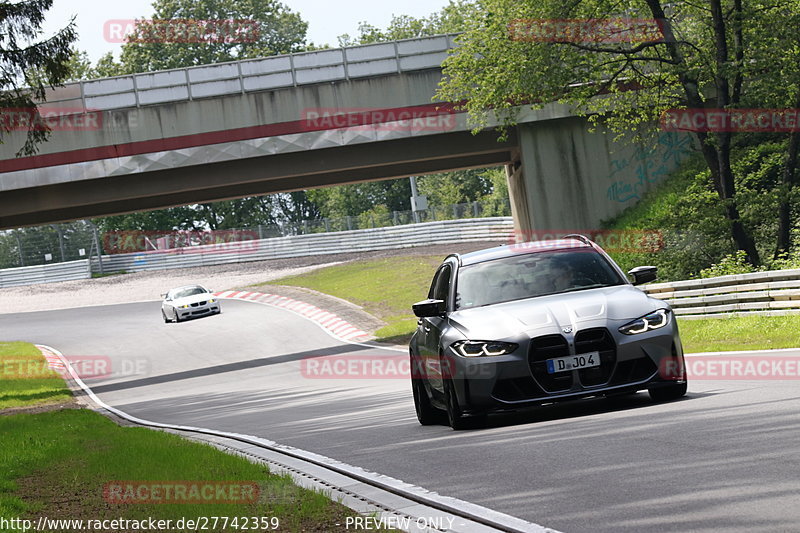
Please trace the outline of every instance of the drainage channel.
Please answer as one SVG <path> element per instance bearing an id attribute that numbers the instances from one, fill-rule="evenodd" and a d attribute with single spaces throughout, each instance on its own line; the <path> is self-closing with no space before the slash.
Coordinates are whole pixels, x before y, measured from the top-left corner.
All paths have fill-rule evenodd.
<path id="1" fill-rule="evenodd" d="M 288 473 L 298 485 L 323 491 L 330 497 L 364 515 L 380 515 L 372 520 L 369 527 L 355 523 L 341 524 L 343 530 L 374 529 L 382 517 L 382 524 L 408 531 L 450 531 L 456 533 L 559 533 L 552 529 L 461 500 L 441 495 L 387 476 L 375 473 L 310 452 L 253 436 L 204 428 L 155 422 L 133 416 L 106 404 L 83 382 L 67 359 L 56 349 L 43 345 L 36 345 L 40 350 L 54 354 L 62 361 L 69 375 L 73 390 L 83 393 L 98 410 L 136 425 L 165 430 L 195 440 L 210 444 L 224 451 L 240 455 L 254 461 L 269 464 L 282 473 Z"/>

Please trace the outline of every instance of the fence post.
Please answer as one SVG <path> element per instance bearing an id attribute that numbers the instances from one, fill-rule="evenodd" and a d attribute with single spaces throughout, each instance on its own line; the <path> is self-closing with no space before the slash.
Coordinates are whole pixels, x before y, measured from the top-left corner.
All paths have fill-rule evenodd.
<path id="1" fill-rule="evenodd" d="M 94 247 L 97 252 L 98 264 L 99 274 L 104 274 L 103 262 L 102 261 L 102 251 L 100 247 L 100 242 L 98 233 L 96 225 L 90 222 L 88 222 L 92 230 L 94 241 Z M 91 252 L 90 254 L 90 266 L 91 264 Z"/>
<path id="2" fill-rule="evenodd" d="M 325 230 L 326 232 L 330 232 L 330 223 L 328 218 L 324 218 Z"/>
<path id="3" fill-rule="evenodd" d="M 352 231 L 352 227 L 351 216 L 348 215 L 344 218 L 346 218 L 347 229 Z"/>
<path id="4" fill-rule="evenodd" d="M 20 266 L 25 266 L 23 250 L 21 240 L 18 231 L 14 231 L 14 235 L 16 239 L 18 247 L 19 258 L 20 262 Z"/>
<path id="5" fill-rule="evenodd" d="M 263 232 L 263 228 L 262 224 L 258 224 L 257 231 L 258 229 L 259 240 L 263 240 L 264 239 Z"/>
<path id="6" fill-rule="evenodd" d="M 477 201 L 474 201 L 473 204 L 473 214 L 474 218 L 479 218 L 479 205 Z"/>
<path id="7" fill-rule="evenodd" d="M 60 253 L 61 258 L 61 262 L 66 262 L 65 256 L 65 252 L 63 238 L 63 232 L 59 224 L 54 224 L 50 226 L 55 229 L 57 233 Z"/>

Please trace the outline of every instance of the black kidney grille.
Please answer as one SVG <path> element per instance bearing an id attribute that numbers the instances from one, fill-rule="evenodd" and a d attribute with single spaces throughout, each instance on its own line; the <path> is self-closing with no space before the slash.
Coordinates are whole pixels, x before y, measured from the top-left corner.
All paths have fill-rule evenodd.
<path id="1" fill-rule="evenodd" d="M 578 373 L 581 384 L 585 386 L 593 386 L 605 384 L 609 381 L 616 365 L 616 345 L 610 333 L 604 328 L 593 328 L 577 332 L 575 336 L 575 354 L 580 354 L 597 351 L 600 355 L 600 366 L 579 370 Z"/>
<path id="2" fill-rule="evenodd" d="M 547 392 L 557 392 L 571 389 L 573 383 L 572 372 L 567 372 L 556 374 L 547 374 L 546 360 L 551 358 L 562 357 L 570 355 L 568 343 L 562 335 L 555 334 L 533 338 L 531 342 L 528 357 L 532 375 L 542 389 Z"/>

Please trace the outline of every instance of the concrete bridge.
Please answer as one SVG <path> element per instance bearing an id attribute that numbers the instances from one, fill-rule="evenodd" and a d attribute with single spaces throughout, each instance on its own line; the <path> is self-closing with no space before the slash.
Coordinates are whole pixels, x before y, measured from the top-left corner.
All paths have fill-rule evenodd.
<path id="1" fill-rule="evenodd" d="M 42 110 L 55 131 L 34 157 L 13 157 L 24 141 L 24 131 L 13 131 L 0 146 L 0 229 L 240 197 L 491 165 L 506 165 L 517 229 L 589 229 L 636 201 L 687 156 L 689 138 L 663 133 L 658 148 L 613 142 L 609 134 L 588 132 L 586 121 L 562 106 L 550 105 L 539 111 L 524 111 L 520 124 L 503 143 L 491 129 L 472 135 L 466 116 L 448 104 L 431 102 L 442 76 L 441 63 L 454 43 L 451 35 L 264 58 L 73 83 L 51 92 Z"/>

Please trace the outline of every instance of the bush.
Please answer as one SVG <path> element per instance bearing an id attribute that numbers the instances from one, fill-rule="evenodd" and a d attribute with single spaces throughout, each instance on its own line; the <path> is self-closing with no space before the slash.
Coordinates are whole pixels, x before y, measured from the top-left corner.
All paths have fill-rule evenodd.
<path id="1" fill-rule="evenodd" d="M 745 251 L 737 250 L 737 251 L 722 258 L 720 262 L 700 271 L 700 278 L 708 278 L 728 275 L 749 273 L 757 270 L 747 262 Z"/>

